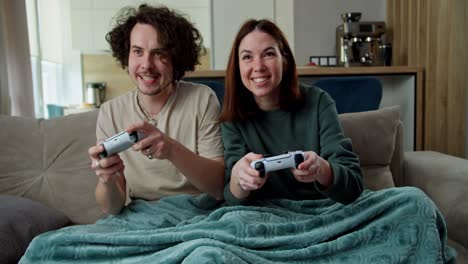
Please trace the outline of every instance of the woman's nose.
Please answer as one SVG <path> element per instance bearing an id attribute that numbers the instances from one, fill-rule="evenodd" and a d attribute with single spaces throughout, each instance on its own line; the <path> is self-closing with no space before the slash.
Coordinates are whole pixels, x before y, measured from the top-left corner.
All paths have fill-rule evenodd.
<path id="1" fill-rule="evenodd" d="M 263 60 L 261 58 L 257 58 L 255 59 L 254 60 L 254 70 L 257 71 L 262 71 L 266 68 L 265 67 Z"/>

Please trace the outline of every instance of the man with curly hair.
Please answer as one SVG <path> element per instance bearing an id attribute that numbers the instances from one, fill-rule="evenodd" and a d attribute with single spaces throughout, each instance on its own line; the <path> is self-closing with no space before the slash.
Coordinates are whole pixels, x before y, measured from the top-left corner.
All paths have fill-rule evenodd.
<path id="1" fill-rule="evenodd" d="M 223 153 L 218 118 L 220 107 L 214 92 L 205 86 L 180 80 L 187 71 L 192 71 L 199 62 L 199 57 L 205 50 L 202 45 L 203 41 L 199 31 L 183 16 L 163 6 L 157 7 L 142 5 L 137 8 L 124 8 L 117 16 L 116 25 L 106 36 L 115 58 L 128 73 L 136 88 L 132 91 L 106 102 L 101 106 L 96 128 L 97 145 L 90 148 L 89 153 L 92 163 L 92 168 L 99 179 L 95 193 L 98 204 L 105 213 L 118 214 L 131 199 L 155 200 L 165 196 L 184 193 L 189 194 L 207 193 L 217 199 L 222 199 L 224 168 Z M 97 155 L 104 150 L 99 143 L 111 136 L 124 130 L 128 132 L 142 131 L 146 137 L 134 145 L 132 149 L 101 159 Z"/>

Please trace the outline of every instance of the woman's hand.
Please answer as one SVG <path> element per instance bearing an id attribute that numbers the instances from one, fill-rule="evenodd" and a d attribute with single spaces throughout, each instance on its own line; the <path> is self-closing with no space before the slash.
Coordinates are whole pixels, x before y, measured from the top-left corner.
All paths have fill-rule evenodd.
<path id="1" fill-rule="evenodd" d="M 236 197 L 240 199 L 244 198 L 248 196 L 252 190 L 256 190 L 260 189 L 264 185 L 267 180 L 268 176 L 260 177 L 260 173 L 256 170 L 251 167 L 250 164 L 252 161 L 263 158 L 263 156 L 259 154 L 255 154 L 251 152 L 240 159 L 233 167 L 231 175 L 231 181 L 230 185 L 231 191 Z"/>
<path id="2" fill-rule="evenodd" d="M 126 131 L 129 133 L 136 131 L 142 132 L 146 136 L 133 145 L 132 149 L 136 151 L 140 151 L 145 156 L 150 159 L 156 158 L 157 159 L 171 159 L 171 156 L 173 148 L 176 144 L 176 141 L 171 138 L 163 133 L 157 128 L 150 124 L 144 121 L 141 121 L 127 127 Z"/>
<path id="3" fill-rule="evenodd" d="M 305 161 L 298 165 L 298 169 L 293 168 L 291 170 L 294 176 L 298 181 L 303 182 L 311 182 L 318 181 L 322 185 L 326 187 L 330 185 L 333 181 L 332 171 L 328 162 L 312 151 L 304 152 L 306 157 Z"/>

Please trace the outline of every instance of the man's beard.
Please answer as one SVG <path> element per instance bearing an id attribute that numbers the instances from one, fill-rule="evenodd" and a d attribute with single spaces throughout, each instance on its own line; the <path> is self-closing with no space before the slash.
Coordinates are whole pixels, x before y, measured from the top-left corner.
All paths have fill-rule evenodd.
<path id="1" fill-rule="evenodd" d="M 173 82 L 171 81 L 169 82 L 164 86 L 151 93 L 146 93 L 142 91 L 142 90 L 137 84 L 137 88 L 139 91 L 141 93 L 148 96 L 153 96 L 158 95 L 160 94 L 173 84 Z"/>

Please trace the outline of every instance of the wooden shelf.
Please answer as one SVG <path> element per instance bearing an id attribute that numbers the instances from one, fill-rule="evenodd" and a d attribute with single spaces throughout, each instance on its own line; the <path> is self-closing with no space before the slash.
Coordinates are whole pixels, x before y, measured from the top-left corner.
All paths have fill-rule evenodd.
<path id="1" fill-rule="evenodd" d="M 423 68 L 419 67 L 394 66 L 368 67 L 325 67 L 303 66 L 298 66 L 297 71 L 299 76 L 324 76 L 329 75 L 333 76 L 338 75 L 390 75 L 423 74 Z M 224 78 L 225 74 L 225 70 L 210 70 L 206 71 L 198 71 L 187 73 L 185 77 L 192 78 Z"/>

